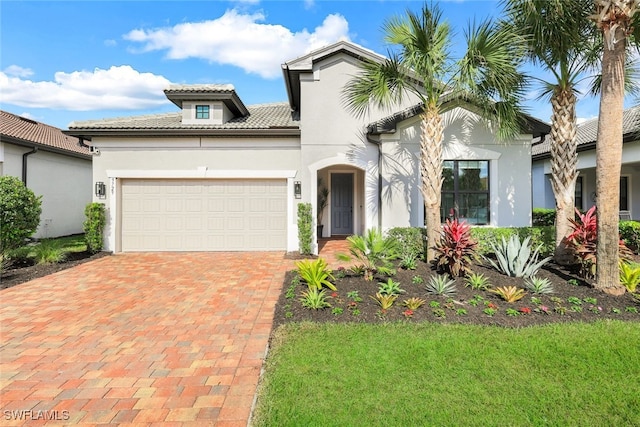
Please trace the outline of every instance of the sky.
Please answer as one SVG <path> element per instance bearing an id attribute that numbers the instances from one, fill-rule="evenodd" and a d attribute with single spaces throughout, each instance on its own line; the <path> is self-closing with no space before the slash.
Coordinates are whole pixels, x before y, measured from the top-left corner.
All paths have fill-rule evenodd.
<path id="1" fill-rule="evenodd" d="M 381 0 L 369 1 L 324 1 L 320 0 L 280 1 L 251 0 L 235 1 L 30 1 L 0 0 L 0 109 L 64 129 L 73 121 L 173 112 L 178 108 L 164 96 L 163 89 L 172 84 L 232 84 L 245 105 L 287 101 L 287 95 L 282 76 L 281 64 L 339 40 L 348 40 L 381 54 L 387 53 L 381 28 L 389 17 L 404 14 L 407 9 L 418 12 L 424 3 L 420 1 Z M 458 50 L 464 43 L 464 32 L 470 22 L 500 15 L 500 3 L 496 0 L 453 0 L 439 2 L 445 19 L 450 23 Z M 551 108 L 548 100 L 540 100 L 538 87 L 531 87 L 525 103 L 528 113 L 546 122 L 550 122 Z M 599 99 L 582 95 L 576 109 L 579 120 L 597 117 Z M 529 73 L 536 74 L 536 69 L 528 68 Z M 626 106 L 638 101 L 629 99 Z"/>

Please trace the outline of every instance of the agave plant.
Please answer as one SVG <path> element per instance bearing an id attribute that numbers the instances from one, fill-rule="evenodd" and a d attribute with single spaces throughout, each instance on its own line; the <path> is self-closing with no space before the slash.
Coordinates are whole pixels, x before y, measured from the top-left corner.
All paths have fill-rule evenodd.
<path id="1" fill-rule="evenodd" d="M 436 256 L 434 262 L 438 271 L 447 273 L 454 277 L 471 274 L 471 266 L 478 257 L 476 250 L 477 246 L 477 242 L 471 238 L 470 232 L 471 228 L 466 222 L 460 222 L 456 219 L 452 221 L 447 219 L 443 226 L 439 243 L 434 248 Z"/>
<path id="2" fill-rule="evenodd" d="M 497 270 L 511 277 L 532 277 L 545 264 L 553 258 L 549 256 L 538 261 L 538 256 L 542 245 L 540 245 L 532 252 L 529 242 L 531 237 L 527 237 L 522 241 L 515 235 L 511 235 L 508 241 L 502 238 L 502 243 L 498 245 L 490 243 L 497 260 L 497 262 L 485 257 L 486 260 Z"/>
<path id="3" fill-rule="evenodd" d="M 361 263 L 361 267 L 365 272 L 365 280 L 373 280 L 373 275 L 376 273 L 387 275 L 391 275 L 395 273 L 393 267 L 392 260 L 397 259 L 397 245 L 396 240 L 385 236 L 377 229 L 373 228 L 366 231 L 364 236 L 355 235 L 347 237 L 350 255 L 346 254 L 337 254 L 338 259 L 345 261 L 349 261 L 355 259 Z"/>
<path id="4" fill-rule="evenodd" d="M 534 277 L 526 278 L 524 284 L 526 289 L 535 294 L 550 294 L 554 292 L 553 287 L 549 279 L 545 278 L 541 278 L 533 276 Z"/>
<path id="5" fill-rule="evenodd" d="M 310 290 L 315 289 L 320 290 L 323 286 L 325 286 L 332 290 L 336 290 L 336 287 L 329 280 L 335 280 L 330 271 L 327 262 L 322 258 L 318 258 L 312 261 L 310 260 L 304 260 L 296 262 L 296 268 L 297 266 L 299 276 L 306 282 Z"/>
<path id="6" fill-rule="evenodd" d="M 426 291 L 431 294 L 442 295 L 448 297 L 454 296 L 457 291 L 455 285 L 455 281 L 451 279 L 446 275 L 435 275 L 430 278 L 426 285 Z"/>

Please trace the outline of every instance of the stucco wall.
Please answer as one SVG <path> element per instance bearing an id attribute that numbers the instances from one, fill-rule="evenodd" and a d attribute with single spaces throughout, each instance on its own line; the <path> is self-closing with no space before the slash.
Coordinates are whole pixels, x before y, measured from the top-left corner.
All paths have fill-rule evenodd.
<path id="1" fill-rule="evenodd" d="M 510 142 L 497 141 L 484 125 L 478 116 L 461 108 L 457 108 L 443 115 L 445 127 L 444 150 L 443 154 L 444 160 L 489 160 L 491 226 L 530 226 L 531 210 L 530 135 L 523 135 Z M 383 183 L 382 196 L 383 228 L 402 226 L 422 226 L 424 222 L 423 200 L 419 190 L 420 186 L 418 168 L 420 127 L 418 118 L 413 118 L 399 124 L 396 134 L 383 137 Z"/>
<path id="2" fill-rule="evenodd" d="M 36 153 L 28 156 L 27 179 L 27 186 L 37 195 L 42 195 L 42 211 L 40 225 L 34 237 L 40 238 L 64 236 L 83 232 L 84 208 L 92 199 L 92 171 L 91 160 L 82 159 L 44 151 L 40 150 Z M 22 178 L 22 154 L 32 149 L 8 144 L 4 144 L 5 161 L 3 167 L 3 174 Z"/>

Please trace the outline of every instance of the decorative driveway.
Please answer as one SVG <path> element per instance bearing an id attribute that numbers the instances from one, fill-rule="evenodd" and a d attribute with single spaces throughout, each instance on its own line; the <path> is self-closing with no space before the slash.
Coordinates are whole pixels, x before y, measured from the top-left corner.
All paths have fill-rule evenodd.
<path id="1" fill-rule="evenodd" d="M 293 265 L 279 253 L 147 253 L 143 254 L 121 254 L 92 261 L 0 292 L 0 425 L 40 424 L 46 420 L 58 424 L 180 425 L 247 426 L 271 330 L 274 307 L 281 290 L 284 272 Z"/>

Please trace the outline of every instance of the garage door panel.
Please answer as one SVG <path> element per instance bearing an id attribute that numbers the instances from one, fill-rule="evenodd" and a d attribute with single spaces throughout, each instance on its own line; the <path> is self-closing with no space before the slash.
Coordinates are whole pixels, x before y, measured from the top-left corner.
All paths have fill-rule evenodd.
<path id="1" fill-rule="evenodd" d="M 123 251 L 206 251 L 235 250 L 284 250 L 286 246 L 286 180 L 135 180 L 124 180 L 122 187 L 122 205 L 121 246 Z"/>

